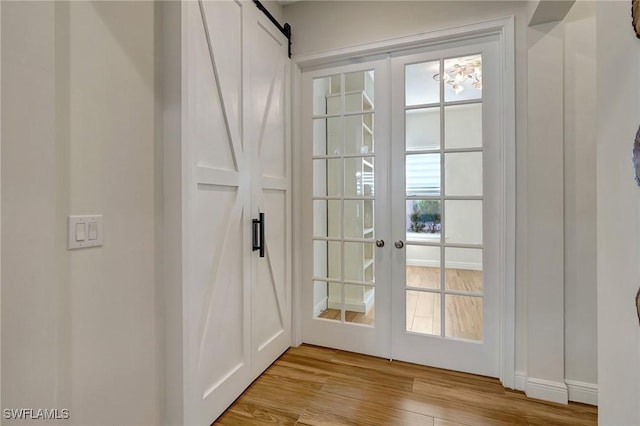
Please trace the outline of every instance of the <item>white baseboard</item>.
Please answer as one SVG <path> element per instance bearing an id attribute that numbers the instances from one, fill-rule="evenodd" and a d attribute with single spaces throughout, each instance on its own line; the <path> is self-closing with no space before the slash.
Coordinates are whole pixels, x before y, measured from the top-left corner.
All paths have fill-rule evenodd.
<path id="1" fill-rule="evenodd" d="M 514 375 L 514 382 L 515 390 L 521 391 L 525 391 L 526 389 L 527 373 L 523 371 L 516 371 Z"/>
<path id="2" fill-rule="evenodd" d="M 374 303 L 374 295 L 375 291 L 373 289 L 365 293 L 365 298 L 364 302 L 365 306 L 365 312 L 363 313 L 368 313 L 369 311 L 372 307 Z"/>
<path id="3" fill-rule="evenodd" d="M 473 270 L 482 271 L 482 264 L 477 263 L 463 262 L 455 262 L 451 261 L 446 263 L 446 268 L 450 269 Z M 427 267 L 434 268 L 440 268 L 440 261 L 435 260 L 415 259 L 407 259 L 406 262 L 407 266 Z"/>
<path id="4" fill-rule="evenodd" d="M 567 385 L 563 382 L 557 382 L 533 378 L 527 378 L 526 383 L 525 392 L 528 397 L 563 404 L 568 404 L 568 390 Z"/>
<path id="5" fill-rule="evenodd" d="M 568 393 L 569 401 L 577 402 L 597 406 L 598 404 L 598 386 L 595 384 L 577 381 L 569 380 L 565 380 L 568 389 Z"/>
<path id="6" fill-rule="evenodd" d="M 364 300 L 345 300 L 345 311 L 364 313 L 368 313 L 374 302 L 374 291 L 370 289 L 365 295 Z M 328 309 L 336 309 L 340 310 L 342 306 L 341 305 L 340 301 L 336 301 L 329 298 L 328 303 Z"/>
<path id="7" fill-rule="evenodd" d="M 565 404 L 569 401 L 598 406 L 598 388 L 597 384 L 583 382 L 570 380 L 565 380 L 565 384 L 532 378 L 532 379 L 527 378 L 527 372 L 523 371 L 516 371 L 514 375 L 514 385 L 516 390 L 523 391 L 530 397 Z"/>
<path id="8" fill-rule="evenodd" d="M 411 259 L 407 258 L 406 261 L 406 265 L 409 266 L 425 267 L 429 267 L 433 268 L 440 267 L 440 261 L 435 260 L 415 259 Z"/>
<path id="9" fill-rule="evenodd" d="M 325 297 L 319 301 L 314 307 L 313 316 L 314 318 L 318 316 L 319 314 L 327 309 L 327 297 Z"/>
<path id="10" fill-rule="evenodd" d="M 345 305 L 345 311 L 355 312 L 362 313 L 367 313 L 367 307 L 364 302 L 355 302 L 351 303 L 345 302 L 344 307 Z M 328 309 L 333 309 L 340 310 L 342 307 L 341 303 L 330 300 L 328 304 Z"/>

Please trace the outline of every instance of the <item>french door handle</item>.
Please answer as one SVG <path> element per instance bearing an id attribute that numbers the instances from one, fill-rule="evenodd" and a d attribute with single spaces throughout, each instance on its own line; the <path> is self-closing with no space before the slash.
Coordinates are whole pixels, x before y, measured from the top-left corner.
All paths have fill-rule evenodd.
<path id="1" fill-rule="evenodd" d="M 401 240 L 399 240 L 394 243 L 394 244 L 397 249 L 402 249 L 404 246 L 404 242 Z"/>
<path id="2" fill-rule="evenodd" d="M 261 212 L 258 219 L 252 219 L 252 250 L 254 251 L 259 250 L 259 257 L 263 258 L 265 249 L 264 240 L 264 225 L 265 227 L 264 213 Z"/>
<path id="3" fill-rule="evenodd" d="M 381 240 L 376 240 L 375 245 L 376 243 L 376 246 L 380 248 L 384 247 L 385 243 L 384 240 L 380 239 Z"/>

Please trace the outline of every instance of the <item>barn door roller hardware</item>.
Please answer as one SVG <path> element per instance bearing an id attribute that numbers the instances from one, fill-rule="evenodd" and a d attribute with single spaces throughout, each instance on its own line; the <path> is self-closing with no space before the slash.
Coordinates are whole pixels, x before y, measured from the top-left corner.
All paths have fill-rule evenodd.
<path id="1" fill-rule="evenodd" d="M 292 33 L 290 24 L 286 23 L 282 26 L 275 18 L 259 0 L 254 0 L 254 2 L 259 10 L 260 9 L 288 40 L 288 55 L 290 59 L 292 55 L 291 47 L 292 45 L 291 38 Z"/>

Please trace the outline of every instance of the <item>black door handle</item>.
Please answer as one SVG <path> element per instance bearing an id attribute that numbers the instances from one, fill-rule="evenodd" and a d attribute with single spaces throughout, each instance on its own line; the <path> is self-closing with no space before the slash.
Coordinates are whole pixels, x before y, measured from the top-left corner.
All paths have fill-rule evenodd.
<path id="1" fill-rule="evenodd" d="M 264 213 L 261 212 L 258 219 L 252 219 L 252 250 L 254 251 L 259 250 L 259 257 L 264 257 L 264 253 L 265 249 L 264 244 L 264 227 L 265 223 L 264 218 Z"/>

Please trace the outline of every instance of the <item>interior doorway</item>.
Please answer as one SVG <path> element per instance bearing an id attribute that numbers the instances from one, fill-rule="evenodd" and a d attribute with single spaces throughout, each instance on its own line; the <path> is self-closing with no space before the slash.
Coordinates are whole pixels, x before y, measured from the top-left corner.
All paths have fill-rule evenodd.
<path id="1" fill-rule="evenodd" d="M 504 65 L 500 50 L 501 38 L 493 34 L 389 54 L 383 59 L 319 68 L 301 73 L 302 175 L 302 228 L 302 338 L 303 342 L 502 378 L 504 342 L 500 336 L 509 315 L 505 314 L 505 240 L 510 224 L 500 220 L 506 204 L 504 108 Z"/>

